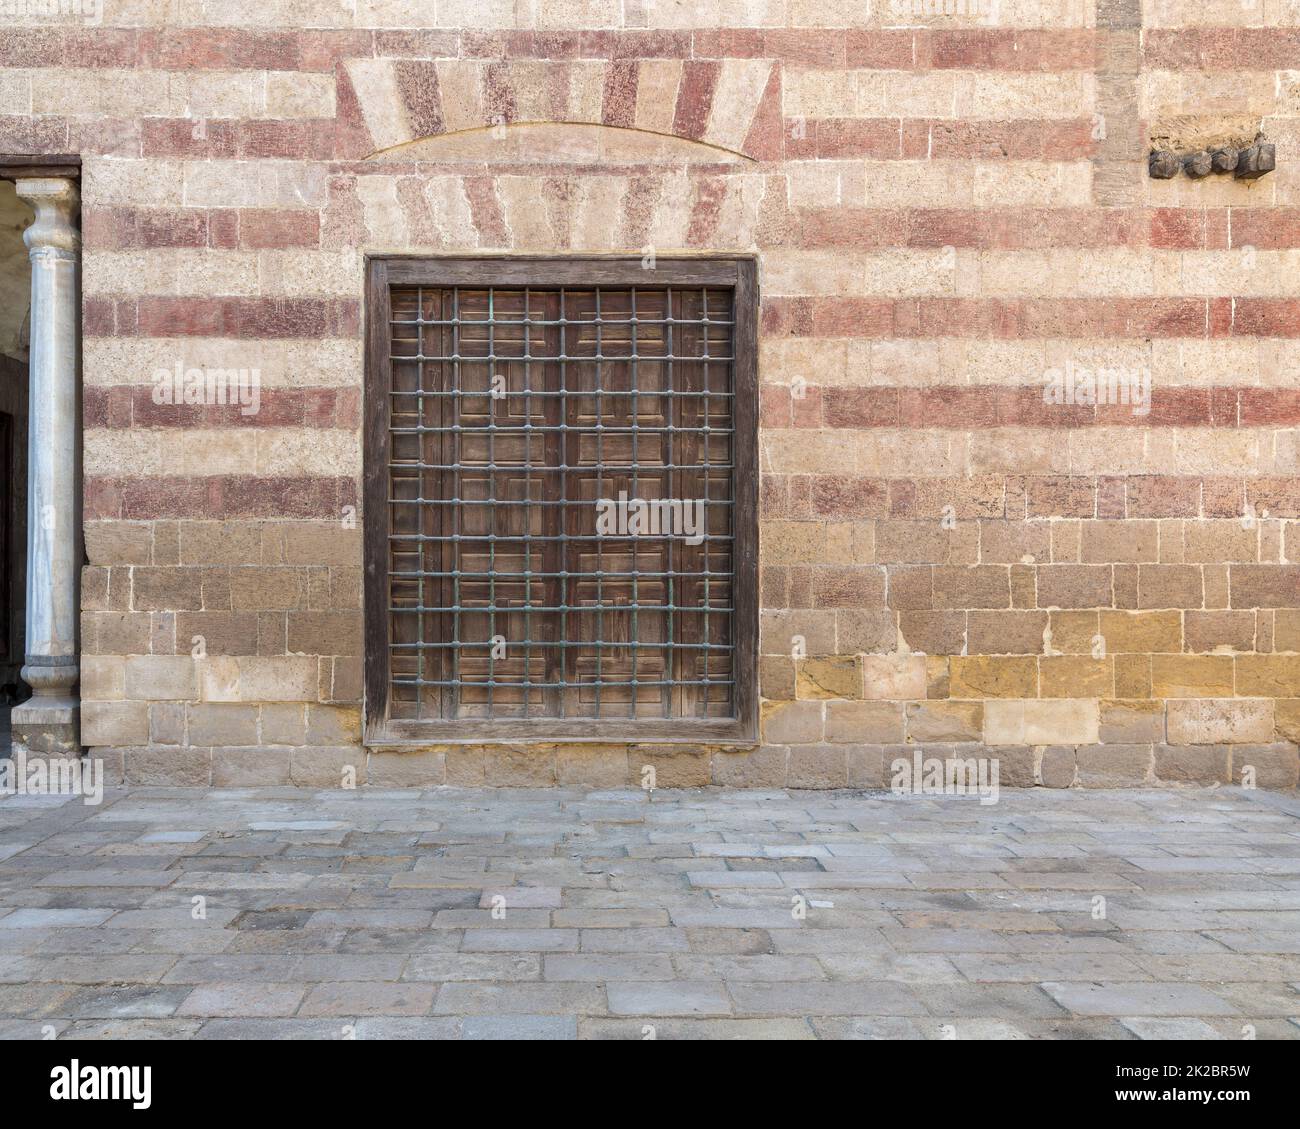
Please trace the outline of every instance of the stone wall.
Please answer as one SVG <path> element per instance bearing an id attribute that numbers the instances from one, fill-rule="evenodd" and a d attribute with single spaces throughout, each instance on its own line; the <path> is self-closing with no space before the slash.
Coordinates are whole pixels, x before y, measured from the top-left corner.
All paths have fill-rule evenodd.
<path id="1" fill-rule="evenodd" d="M 653 763 L 659 784 L 880 785 L 900 750 L 998 756 L 1004 784 L 1095 785 L 1239 780 L 1249 766 L 1262 786 L 1295 786 L 1300 723 L 1300 369 L 1300 34 L 1286 5 L 1220 0 L 972 0 L 938 6 L 862 0 L 523 0 L 105 1 L 101 24 L 39 20 L 0 36 L 0 152 L 81 152 L 84 162 L 85 473 L 84 740 L 136 782 L 332 784 L 350 767 L 370 783 L 626 783 Z M 361 352 L 365 253 L 643 252 L 755 253 L 761 273 L 761 746 L 751 750 L 620 746 L 452 746 L 405 752 L 362 749 Z M 1260 179 L 1148 180 L 1145 155 L 1155 123 L 1200 115 L 1257 118 L 1277 149 L 1278 171 Z M 258 370 L 259 410 L 155 403 L 155 374 L 176 369 Z M 1140 401 L 1094 403 L 1078 391 L 1097 375 Z"/>

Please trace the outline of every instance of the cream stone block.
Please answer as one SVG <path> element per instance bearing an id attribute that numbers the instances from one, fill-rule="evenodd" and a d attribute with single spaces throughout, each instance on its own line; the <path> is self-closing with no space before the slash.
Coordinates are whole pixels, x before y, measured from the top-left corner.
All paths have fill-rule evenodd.
<path id="1" fill-rule="evenodd" d="M 516 0 L 437 0 L 437 23 L 427 25 L 453 29 L 474 28 L 482 29 L 501 28 L 507 29 L 515 27 L 518 17 Z M 420 23 L 411 24 L 407 8 L 413 4 L 420 6 L 424 18 L 429 18 L 428 5 L 421 0 L 366 0 L 382 8 L 392 9 L 393 14 L 387 18 L 398 21 L 389 26 L 405 27 L 426 25 Z"/>
<path id="2" fill-rule="evenodd" d="M 869 25 L 882 6 L 881 0 L 840 0 L 832 5 L 827 5 L 824 0 L 788 0 L 787 20 L 790 26 L 798 28 L 837 28 L 850 27 L 855 28 Z"/>
<path id="3" fill-rule="evenodd" d="M 1070 472 L 1070 451 L 1059 430 L 1016 428 L 988 428 L 972 432 L 969 437 L 969 474 L 1060 474 Z"/>
<path id="4" fill-rule="evenodd" d="M 247 429 L 227 428 L 219 430 L 168 429 L 157 432 L 161 473 L 168 475 L 237 475 L 253 473 L 257 465 L 259 440 L 265 433 Z"/>
<path id="5" fill-rule="evenodd" d="M 773 565 L 810 564 L 822 561 L 826 528 L 825 522 L 792 521 L 760 521 L 760 543 L 762 556 L 765 563 Z"/>
<path id="6" fill-rule="evenodd" d="M 681 29 L 700 28 L 712 29 L 727 28 L 780 27 L 787 23 L 787 0 L 713 0 L 708 4 L 654 2 L 638 5 L 638 26 Z M 850 10 L 861 4 L 862 0 L 851 0 Z"/>
<path id="7" fill-rule="evenodd" d="M 594 61 L 578 61 L 569 68 L 569 120 L 577 122 L 600 122 L 602 118 L 603 94 L 607 63 Z"/>
<path id="8" fill-rule="evenodd" d="M 960 76 L 956 72 L 943 70 L 911 72 L 866 70 L 855 72 L 857 83 L 856 113 L 862 117 L 930 118 L 950 119 L 956 115 Z"/>
<path id="9" fill-rule="evenodd" d="M 875 525 L 871 522 L 826 522 L 824 563 L 840 565 L 851 565 L 874 562 L 875 558 Z"/>
<path id="10" fill-rule="evenodd" d="M 1292 430 L 1280 430 L 1273 433 L 1273 454 L 1271 468 L 1275 473 L 1289 475 L 1300 474 L 1300 431 Z"/>
<path id="11" fill-rule="evenodd" d="M 349 0 L 343 6 L 354 10 L 354 21 L 358 27 L 419 29 L 441 26 L 437 18 L 439 11 L 444 5 L 440 3 L 429 3 L 424 0 Z M 488 3 L 484 3 L 484 9 L 489 7 Z"/>
<path id="12" fill-rule="evenodd" d="M 548 79 L 554 65 L 547 60 L 519 60 L 511 64 L 510 70 L 511 82 L 515 97 L 515 111 L 514 120 L 522 122 L 550 121 L 553 117 Z"/>
<path id="13" fill-rule="evenodd" d="M 1001 120 L 1076 119 L 1089 117 L 1094 110 L 1096 80 L 1092 74 L 1081 71 L 1045 73 L 991 70 L 959 73 L 953 116 L 960 118 Z"/>
<path id="14" fill-rule="evenodd" d="M 1088 369 L 1095 373 L 1105 369 L 1126 370 L 1130 373 L 1144 373 L 1152 368 L 1151 341 L 1116 340 L 1081 339 L 1053 340 L 1043 341 L 1048 369 Z M 1042 373 L 1039 381 L 1045 381 L 1047 373 Z"/>
<path id="15" fill-rule="evenodd" d="M 239 700 L 251 702 L 316 701 L 318 695 L 319 661 L 315 656 L 289 656 L 285 657 L 241 657 L 237 659 L 239 670 Z"/>
<path id="16" fill-rule="evenodd" d="M 125 697 L 136 700 L 189 700 L 195 698 L 198 692 L 197 661 L 189 656 L 142 655 L 127 657 L 125 661 Z"/>
<path id="17" fill-rule="evenodd" d="M 1182 175 L 1168 180 L 1143 177 L 1149 207 L 1256 207 L 1292 202 L 1285 188 L 1293 171 L 1284 166 L 1278 171 L 1261 178 L 1250 180 L 1239 180 L 1229 176 L 1213 176 L 1195 181 Z"/>
<path id="18" fill-rule="evenodd" d="M 213 160 L 209 161 L 185 161 L 183 167 L 184 183 L 183 204 L 193 207 L 255 207 L 298 208 L 323 207 L 328 201 L 328 171 L 324 164 L 283 160 Z"/>
<path id="19" fill-rule="evenodd" d="M 1140 114 L 1146 121 L 1183 115 L 1206 115 L 1236 113 L 1264 116 L 1289 116 L 1286 108 L 1288 100 L 1283 84 L 1276 79 L 1274 71 L 1233 69 L 1226 70 L 1148 71 L 1140 76 L 1138 86 Z"/>
<path id="20" fill-rule="evenodd" d="M 115 701 L 109 702 L 83 701 L 81 709 L 81 739 L 84 744 L 95 746 L 126 746 L 147 744 L 149 739 L 148 704 L 142 701 Z"/>
<path id="21" fill-rule="evenodd" d="M 1282 9 L 1274 8 L 1272 19 L 1264 19 L 1267 9 L 1258 4 L 1246 5 L 1240 0 L 1143 0 L 1143 24 L 1147 27 L 1185 28 L 1212 27 L 1276 26 Z"/>
<path id="22" fill-rule="evenodd" d="M 143 116 L 175 117 L 185 115 L 185 76 L 162 71 L 135 69 L 50 68 L 30 71 L 32 114 L 43 115 L 138 117 Z"/>
<path id="23" fill-rule="evenodd" d="M 902 700 L 925 699 L 927 692 L 926 663 L 924 655 L 863 655 L 860 659 L 863 675 L 863 698 L 870 700 Z"/>
<path id="24" fill-rule="evenodd" d="M 13 69 L 0 70 L 0 115 L 28 118 L 33 112 L 32 95 L 32 72 Z"/>
<path id="25" fill-rule="evenodd" d="M 240 679 L 239 660 L 232 656 L 210 656 L 194 660 L 199 686 L 199 697 L 201 701 L 235 702 L 240 700 Z"/>
<path id="26" fill-rule="evenodd" d="M 333 74 L 292 71 L 272 71 L 265 75 L 264 95 L 260 111 L 262 116 L 272 119 L 330 119 L 336 116 L 336 81 Z"/>
<path id="27" fill-rule="evenodd" d="M 865 166 L 865 206 L 876 208 L 947 208 L 968 207 L 974 202 L 977 166 L 969 161 L 928 160 L 910 161 L 866 161 Z"/>
<path id="28" fill-rule="evenodd" d="M 1148 437 L 1140 427 L 1095 427 L 1068 431 L 1065 438 L 1068 448 L 1070 474 L 1134 474 L 1146 472 L 1150 466 Z"/>
<path id="29" fill-rule="evenodd" d="M 986 296 L 1042 297 L 1047 296 L 1080 296 L 1089 297 L 1146 296 L 1155 292 L 1156 265 L 1151 253 L 1144 249 L 1141 253 L 1125 248 L 1091 248 L 1086 251 L 1073 250 L 984 252 L 978 256 L 978 291 Z"/>
<path id="30" fill-rule="evenodd" d="M 718 229 L 721 241 L 718 245 L 720 250 L 751 251 L 755 249 L 755 233 L 768 183 L 768 177 L 739 175 L 728 178 L 723 199 L 719 208 Z"/>
<path id="31" fill-rule="evenodd" d="M 931 431 L 910 431 L 903 429 L 880 429 L 861 433 L 855 440 L 860 446 L 857 462 L 860 472 L 902 478 L 919 476 L 932 477 L 960 475 L 969 457 L 967 438 L 964 433 Z M 835 473 L 838 469 L 837 462 L 830 462 L 823 472 Z"/>
<path id="32" fill-rule="evenodd" d="M 620 177 L 597 177 L 586 179 L 580 186 L 580 195 L 573 224 L 571 242 L 574 250 L 605 251 L 616 249 L 620 245 L 621 227 L 619 218 L 623 213 L 622 204 L 627 188 L 627 179 Z"/>
<path id="33" fill-rule="evenodd" d="M 438 60 L 436 67 L 444 125 L 447 133 L 482 127 L 485 123 L 482 88 L 482 66 L 476 60 Z"/>
<path id="34" fill-rule="evenodd" d="M 256 292 L 269 296 L 286 296 L 363 297 L 365 280 L 364 258 L 360 250 L 327 251 L 300 249 L 261 250 L 255 257 Z"/>
<path id="35" fill-rule="evenodd" d="M 1062 162 L 1027 161 L 986 161 L 973 164 L 972 202 L 979 207 L 1083 207 L 1091 204 L 1092 188 L 1092 165 L 1086 161 Z"/>
<path id="36" fill-rule="evenodd" d="M 814 70 L 786 67 L 782 79 L 782 96 L 784 117 L 824 118 L 852 117 L 856 115 L 858 98 L 856 73 L 840 70 Z"/>
<path id="37" fill-rule="evenodd" d="M 423 196 L 428 206 L 432 227 L 438 233 L 441 247 L 471 249 L 478 247 L 479 235 L 473 217 L 463 178 L 456 176 L 437 176 L 426 179 L 423 189 Z"/>
<path id="38" fill-rule="evenodd" d="M 1274 703 L 1272 699 L 1170 699 L 1167 704 L 1167 736 L 1170 744 L 1181 745 L 1214 744 L 1263 744 L 1273 741 L 1274 723 Z"/>
<path id="39" fill-rule="evenodd" d="M 957 292 L 958 256 L 950 249 L 901 250 L 872 253 L 865 258 L 864 292 L 869 296 L 884 297 L 901 297 L 934 295 L 951 296 Z"/>
<path id="40" fill-rule="evenodd" d="M 97 656 L 81 655 L 79 691 L 83 701 L 117 701 L 125 698 L 125 658 L 118 656 Z"/>
<path id="41" fill-rule="evenodd" d="M 847 344 L 844 340 L 823 338 L 787 338 L 761 337 L 759 345 L 759 370 L 761 379 L 766 383 L 789 385 L 797 379 L 812 385 L 843 385 L 857 383 L 849 378 L 847 370 Z"/>
<path id="42" fill-rule="evenodd" d="M 148 477 L 168 473 L 157 432 L 133 429 L 86 428 L 83 434 L 83 473 L 88 476 Z"/>
<path id="43" fill-rule="evenodd" d="M 1265 359 L 1273 342 L 1254 339 L 1209 339 L 1155 338 L 1150 343 L 1153 387 L 1184 386 L 1195 387 L 1273 385 L 1292 382 L 1279 380 Z"/>
<path id="44" fill-rule="evenodd" d="M 957 365 L 950 370 L 945 369 L 944 343 L 939 341 L 915 340 L 889 340 L 865 341 L 857 340 L 848 343 L 848 384 L 864 386 L 876 384 L 922 387 L 939 383 L 966 383 L 965 366 Z"/>
<path id="45" fill-rule="evenodd" d="M 82 162 L 82 206 L 113 206 L 139 208 L 156 208 L 177 207 L 183 203 L 184 187 L 184 167 L 180 162 L 163 160 L 129 160 L 105 157 L 88 157 Z"/>
<path id="46" fill-rule="evenodd" d="M 621 27 L 623 23 L 623 9 L 620 0 L 535 0 L 537 26 L 544 29 L 601 28 Z"/>
<path id="47" fill-rule="evenodd" d="M 266 79 L 264 72 L 244 70 L 229 71 L 201 71 L 177 76 L 185 96 L 185 115 L 196 119 L 215 118 L 249 119 L 260 115 L 263 104 L 263 95 Z"/>
<path id="48" fill-rule="evenodd" d="M 398 87 L 395 69 L 392 61 L 387 59 L 351 59 L 343 62 L 355 91 L 376 152 L 413 139 L 413 132 Z"/>
<path id="49" fill-rule="evenodd" d="M 1269 296 L 1292 297 L 1300 294 L 1300 250 L 1265 250 L 1237 248 L 1225 251 L 1182 251 L 1182 293 L 1193 296 L 1210 295 L 1237 296 Z"/>
<path id="50" fill-rule="evenodd" d="M 544 185 L 539 177 L 503 176 L 497 179 L 497 191 L 503 207 L 505 222 L 511 234 L 511 244 L 515 249 L 542 251 L 552 246 L 555 239 L 548 217 L 544 194 Z"/>
<path id="51" fill-rule="evenodd" d="M 255 464 L 258 475 L 346 476 L 357 474 L 361 471 L 360 435 L 356 431 L 337 429 L 287 429 L 270 428 L 257 430 Z"/>
<path id="52" fill-rule="evenodd" d="M 840 161 L 796 161 L 786 163 L 784 169 L 787 179 L 787 198 L 790 206 L 796 208 L 825 208 L 839 206 L 845 198 L 843 194 L 843 184 L 846 171 L 851 170 L 860 174 L 860 167 L 856 162 Z"/>
<path id="53" fill-rule="evenodd" d="M 1099 740 L 1099 702 L 1094 699 L 987 699 L 984 704 L 984 742 L 990 745 L 1028 745 L 1032 746 L 1094 744 Z"/>
<path id="54" fill-rule="evenodd" d="M 685 246 L 696 186 L 683 174 L 677 173 L 664 178 L 661 183 L 661 192 L 651 219 L 650 234 L 650 245 L 661 251 Z"/>
<path id="55" fill-rule="evenodd" d="M 356 190 L 363 208 L 363 221 L 369 238 L 376 246 L 391 250 L 400 250 L 409 246 L 411 240 L 408 221 L 398 195 L 396 178 L 389 176 L 363 176 L 356 179 Z"/>
<path id="56" fill-rule="evenodd" d="M 162 374 L 173 374 L 178 364 L 183 371 L 192 368 L 257 370 L 262 388 L 359 386 L 362 360 L 360 341 L 330 338 L 313 341 L 212 338 L 87 338 L 83 344 L 83 364 L 85 383 L 98 385 L 155 384 Z"/>
<path id="57" fill-rule="evenodd" d="M 297 28 L 336 28 L 353 26 L 355 8 L 351 3 L 335 5 L 314 0 L 225 0 L 218 6 L 197 0 L 179 0 L 183 6 L 182 24 L 193 26 Z M 176 0 L 170 0 L 171 18 L 157 21 L 168 24 L 176 23 Z M 384 2 L 384 0 L 356 0 L 357 5 L 369 2 Z M 114 0 L 114 4 L 105 4 L 106 9 L 114 7 L 119 0 Z M 136 4 L 151 0 L 134 0 Z"/>
<path id="58" fill-rule="evenodd" d="M 638 67 L 637 100 L 635 123 L 636 128 L 652 132 L 668 134 L 672 132 L 677 98 L 683 67 L 681 60 L 671 59 L 642 59 Z"/>
<path id="59" fill-rule="evenodd" d="M 763 285 L 765 294 L 775 297 L 788 296 L 804 296 L 857 295 L 863 293 L 865 282 L 865 256 L 851 252 L 821 251 L 775 250 L 764 257 Z"/>
<path id="60" fill-rule="evenodd" d="M 771 59 L 726 59 L 722 63 L 715 89 L 710 116 L 703 138 L 707 142 L 735 152 L 742 149 L 752 121 L 773 69 Z"/>
<path id="61" fill-rule="evenodd" d="M 764 259 L 764 292 L 776 296 L 882 296 L 951 295 L 955 288 L 955 256 L 940 249 L 928 250 L 880 252 L 867 254 L 839 251 L 772 251 Z"/>
<path id="62" fill-rule="evenodd" d="M 259 293 L 258 256 L 248 252 L 182 248 L 152 248 L 147 250 L 117 251 L 93 251 L 85 255 L 83 261 L 83 288 L 88 295 L 147 295 L 183 296 L 201 292 L 205 297 L 228 296 L 254 296 Z"/>
<path id="63" fill-rule="evenodd" d="M 1041 340 L 972 340 L 953 343 L 958 355 L 959 372 L 964 378 L 952 382 L 957 383 L 1011 385 L 1044 385 L 1047 371 L 1052 366 L 1047 357 L 1046 343 Z"/>
<path id="64" fill-rule="evenodd" d="M 1274 449 L 1273 432 L 1261 429 L 1188 428 L 1178 430 L 1174 437 L 1176 445 L 1174 472 L 1186 474 L 1256 474 L 1269 472 Z"/>
<path id="65" fill-rule="evenodd" d="M 854 473 L 858 468 L 857 455 L 849 438 L 842 432 L 828 431 L 764 429 L 759 436 L 762 470 L 773 473 Z"/>
<path id="66" fill-rule="evenodd" d="M 359 340 L 327 338 L 313 341 L 287 338 L 283 343 L 282 368 L 263 373 L 263 381 L 271 386 L 304 387 L 361 387 L 363 342 Z M 276 355 L 273 350 L 268 353 L 273 359 Z"/>

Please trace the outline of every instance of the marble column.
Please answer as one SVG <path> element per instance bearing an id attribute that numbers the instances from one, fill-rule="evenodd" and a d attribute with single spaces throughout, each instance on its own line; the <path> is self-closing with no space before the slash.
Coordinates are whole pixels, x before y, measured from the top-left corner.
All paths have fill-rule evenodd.
<path id="1" fill-rule="evenodd" d="M 79 287 L 80 234 L 77 227 L 79 195 L 75 179 L 45 176 L 15 179 L 17 195 L 35 208 L 35 220 L 23 233 L 31 264 L 30 362 L 26 626 L 24 679 L 33 690 L 32 698 L 12 710 L 14 747 L 36 755 L 80 755 L 78 625 L 78 598 L 82 545 L 80 532 L 79 357 L 80 296 Z"/>

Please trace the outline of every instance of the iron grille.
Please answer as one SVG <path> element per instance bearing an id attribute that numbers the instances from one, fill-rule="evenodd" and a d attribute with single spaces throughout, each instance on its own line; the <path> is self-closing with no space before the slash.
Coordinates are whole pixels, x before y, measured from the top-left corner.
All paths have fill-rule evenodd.
<path id="1" fill-rule="evenodd" d="M 390 293 L 388 632 L 389 711 L 393 719 L 730 718 L 736 711 L 734 291 L 713 286 L 394 286 Z"/>

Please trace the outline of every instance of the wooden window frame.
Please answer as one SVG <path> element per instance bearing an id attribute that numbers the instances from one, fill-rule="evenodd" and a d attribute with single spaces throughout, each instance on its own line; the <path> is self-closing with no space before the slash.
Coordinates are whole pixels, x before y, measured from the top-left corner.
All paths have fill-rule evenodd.
<path id="1" fill-rule="evenodd" d="M 370 745 L 414 745 L 535 741 L 548 742 L 755 744 L 758 726 L 758 495 L 757 262 L 751 257 L 659 258 L 649 272 L 639 256 L 416 257 L 406 256 L 366 256 L 363 472 L 365 744 Z M 404 720 L 389 717 L 389 493 L 391 357 L 390 353 L 391 289 L 396 286 L 459 287 L 645 287 L 648 276 L 654 286 L 726 287 L 733 289 L 734 321 L 734 546 L 733 551 L 735 716 L 731 718 L 549 718 Z"/>

